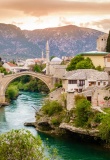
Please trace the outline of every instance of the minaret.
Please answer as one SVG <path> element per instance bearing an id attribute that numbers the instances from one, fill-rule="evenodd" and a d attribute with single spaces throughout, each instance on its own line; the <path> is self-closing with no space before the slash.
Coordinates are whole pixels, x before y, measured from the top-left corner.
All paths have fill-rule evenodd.
<path id="1" fill-rule="evenodd" d="M 44 54 L 42 50 L 42 61 L 44 58 Z"/>
<path id="2" fill-rule="evenodd" d="M 46 74 L 49 75 L 50 73 L 49 64 L 50 66 L 50 59 L 49 52 L 50 54 L 49 48 L 49 44 L 47 40 L 46 47 Z"/>

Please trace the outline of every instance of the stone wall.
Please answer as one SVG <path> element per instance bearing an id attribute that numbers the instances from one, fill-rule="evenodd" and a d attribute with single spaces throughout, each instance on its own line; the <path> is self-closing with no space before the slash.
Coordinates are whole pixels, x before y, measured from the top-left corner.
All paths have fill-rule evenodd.
<path id="1" fill-rule="evenodd" d="M 67 110 L 72 110 L 70 109 L 74 108 L 75 105 L 74 104 L 75 100 L 74 99 L 75 93 L 71 92 L 68 92 L 67 95 Z"/>
<path id="2" fill-rule="evenodd" d="M 110 87 L 106 88 L 95 88 L 91 90 L 85 91 L 80 93 L 74 92 L 76 93 L 67 93 L 67 110 L 69 110 L 75 107 L 75 98 L 74 100 L 75 95 L 84 95 L 88 100 L 92 99 L 91 100 L 92 107 L 94 107 L 98 106 L 102 108 L 106 107 L 110 107 L 110 100 L 108 101 L 104 100 L 105 97 L 110 97 Z"/>
<path id="3" fill-rule="evenodd" d="M 106 50 L 106 46 L 107 42 L 108 34 L 103 34 L 105 35 L 101 35 L 97 40 L 97 50 L 100 51 L 105 52 Z"/>
<path id="4" fill-rule="evenodd" d="M 64 93 L 64 92 L 63 88 L 58 88 L 52 92 L 50 92 L 49 97 L 50 100 L 57 100 L 57 102 L 60 98 L 62 93 Z"/>

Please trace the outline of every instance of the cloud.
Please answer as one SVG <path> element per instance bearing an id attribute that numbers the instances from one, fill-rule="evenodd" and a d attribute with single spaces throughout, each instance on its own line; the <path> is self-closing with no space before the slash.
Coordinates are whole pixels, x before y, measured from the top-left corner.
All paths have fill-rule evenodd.
<path id="1" fill-rule="evenodd" d="M 92 28 L 100 30 L 105 32 L 108 33 L 110 29 L 110 19 L 104 19 L 97 21 L 93 21 L 85 23 L 80 23 L 81 28 L 82 27 L 91 28 L 92 26 Z"/>
<path id="2" fill-rule="evenodd" d="M 57 15 L 58 14 L 64 14 L 71 13 L 79 15 L 90 14 L 96 15 L 100 14 L 104 15 L 105 14 L 110 14 L 110 2 L 101 2 L 99 3 L 98 1 L 94 2 L 79 1 L 75 1 L 57 0 L 10 0 L 10 3 L 9 0 L 1 0 L 0 3 L 0 8 L 5 9 L 7 9 L 7 12 L 11 10 L 18 11 L 20 11 L 26 14 L 34 16 L 45 16 L 51 14 Z"/>
<path id="3" fill-rule="evenodd" d="M 70 25 L 72 24 L 73 26 L 74 22 L 71 21 L 64 17 L 59 17 L 59 25 L 57 26 L 61 27 L 59 26 Z"/>
<path id="4" fill-rule="evenodd" d="M 110 30 L 110 19 L 104 19 L 96 22 L 92 22 L 92 25 L 96 25 L 97 27 L 102 28 L 106 30 Z"/>

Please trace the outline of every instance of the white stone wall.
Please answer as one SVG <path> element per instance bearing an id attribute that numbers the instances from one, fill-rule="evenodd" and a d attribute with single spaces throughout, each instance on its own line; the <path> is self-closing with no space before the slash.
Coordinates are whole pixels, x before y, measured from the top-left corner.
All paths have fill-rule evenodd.
<path id="1" fill-rule="evenodd" d="M 12 66 L 11 68 L 7 63 L 4 63 L 3 66 L 6 70 L 7 69 L 11 70 Z"/>
<path id="2" fill-rule="evenodd" d="M 67 110 L 70 110 L 76 106 L 74 104 L 75 102 L 74 98 L 75 94 L 76 93 L 72 93 L 68 92 L 67 95 Z"/>

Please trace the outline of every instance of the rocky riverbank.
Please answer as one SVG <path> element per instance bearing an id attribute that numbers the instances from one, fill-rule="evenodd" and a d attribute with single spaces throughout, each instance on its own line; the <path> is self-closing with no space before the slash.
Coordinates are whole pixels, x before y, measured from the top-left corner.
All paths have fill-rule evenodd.
<path id="1" fill-rule="evenodd" d="M 0 103 L 0 107 L 7 106 L 10 104 L 7 102 L 3 102 L 5 103 Z"/>
<path id="2" fill-rule="evenodd" d="M 110 134 L 109 129 L 109 125 L 108 125 L 110 120 L 109 116 L 110 110 L 109 108 L 100 112 L 99 110 L 96 110 L 92 108 L 90 102 L 82 96 L 78 96 L 77 98 L 76 96 L 76 106 L 70 110 L 68 111 L 66 108 L 65 103 L 61 103 L 57 101 L 53 101 L 47 100 L 44 104 L 42 108 L 36 113 L 36 121 L 34 124 L 34 128 L 35 126 L 36 130 L 50 135 L 53 136 L 63 136 L 69 137 L 69 135 L 73 135 L 77 136 L 82 137 L 85 139 L 92 139 L 101 141 L 101 143 L 110 144 L 110 139 L 108 135 Z"/>
<path id="3" fill-rule="evenodd" d="M 26 126 L 30 126 L 35 127 L 36 130 L 50 135 L 52 136 L 56 136 L 60 137 L 65 135 L 66 137 L 67 131 L 68 131 L 72 133 L 75 133 L 81 135 L 85 135 L 96 138 L 99 138 L 99 130 L 94 128 L 90 129 L 92 128 L 86 128 L 76 127 L 72 124 L 74 123 L 69 123 L 63 122 L 58 124 L 55 124 L 52 122 L 53 116 L 49 116 L 44 114 L 41 109 L 40 111 L 36 113 L 36 122 L 27 122 L 23 124 Z M 69 116 L 68 118 L 66 113 L 65 116 L 66 119 L 69 118 Z M 62 120 L 64 121 L 64 119 Z"/>

